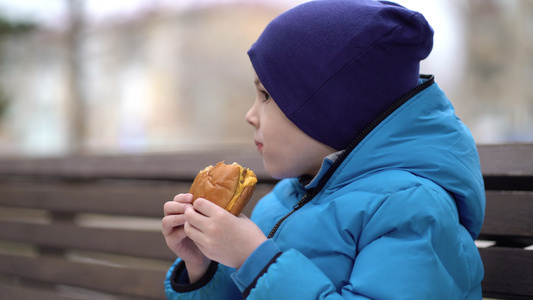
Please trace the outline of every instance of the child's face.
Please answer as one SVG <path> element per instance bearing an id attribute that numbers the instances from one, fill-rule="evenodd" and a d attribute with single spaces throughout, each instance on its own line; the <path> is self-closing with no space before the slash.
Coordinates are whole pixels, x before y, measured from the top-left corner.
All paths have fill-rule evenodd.
<path id="1" fill-rule="evenodd" d="M 302 131 L 288 119 L 280 109 L 274 100 L 270 96 L 255 74 L 255 82 L 257 95 L 254 104 L 246 115 L 246 121 L 255 127 L 254 140 L 260 153 L 263 158 L 263 163 L 267 172 L 273 177 L 279 179 L 283 178 L 298 177 L 304 175 L 309 175 L 313 176 L 317 174 L 325 157 L 336 150 L 313 139 Z"/>

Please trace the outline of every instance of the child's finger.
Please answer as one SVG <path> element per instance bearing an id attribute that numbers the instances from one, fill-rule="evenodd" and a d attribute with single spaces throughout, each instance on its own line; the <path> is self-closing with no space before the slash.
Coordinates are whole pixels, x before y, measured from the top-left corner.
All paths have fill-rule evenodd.
<path id="1" fill-rule="evenodd" d="M 193 206 L 196 211 L 208 217 L 213 217 L 217 214 L 219 213 L 228 212 L 227 211 L 219 206 L 208 200 L 203 198 L 199 198 L 194 202 Z"/>
<path id="2" fill-rule="evenodd" d="M 177 202 L 186 203 L 192 203 L 193 195 L 189 193 L 181 193 L 183 194 L 179 194 L 174 197 L 173 201 Z"/>
<path id="3" fill-rule="evenodd" d="M 191 204 L 187 203 L 176 202 L 172 201 L 169 201 L 164 204 L 164 215 L 166 216 L 168 215 L 183 214 L 187 208 L 187 207 L 191 207 Z"/>
<path id="4" fill-rule="evenodd" d="M 186 209 L 184 213 L 185 219 L 185 221 L 191 225 L 196 229 L 202 232 L 205 231 L 206 227 L 210 224 L 209 217 L 208 217 L 201 212 L 199 211 L 193 206 Z M 207 201 L 207 200 L 199 198 L 198 200 L 200 200 Z"/>
<path id="5" fill-rule="evenodd" d="M 168 234 L 176 228 L 185 224 L 185 216 L 182 214 L 178 215 L 173 215 L 165 216 L 162 220 L 162 226 L 164 233 L 168 233 Z"/>

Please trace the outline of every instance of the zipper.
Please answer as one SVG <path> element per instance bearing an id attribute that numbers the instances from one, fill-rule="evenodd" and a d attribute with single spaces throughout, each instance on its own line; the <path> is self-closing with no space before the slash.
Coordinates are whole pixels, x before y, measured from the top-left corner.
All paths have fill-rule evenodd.
<path id="1" fill-rule="evenodd" d="M 410 99 L 434 83 L 434 75 L 421 75 L 420 78 L 427 79 L 426 81 L 412 89 L 402 96 L 386 109 L 364 128 L 339 156 L 320 180 L 316 187 L 309 190 L 296 205 L 293 206 L 293 210 L 279 220 L 278 221 L 271 230 L 267 237 L 269 239 L 273 237 L 283 222 L 289 217 L 313 199 L 322 189 L 329 180 L 329 179 L 341 164 L 356 146 L 376 127 L 386 118 Z"/>

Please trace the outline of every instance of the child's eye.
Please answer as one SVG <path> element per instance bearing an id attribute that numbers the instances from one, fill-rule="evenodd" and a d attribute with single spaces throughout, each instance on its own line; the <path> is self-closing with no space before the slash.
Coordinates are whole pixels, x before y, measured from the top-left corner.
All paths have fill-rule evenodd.
<path id="1" fill-rule="evenodd" d="M 270 95 L 265 91 L 261 91 L 261 92 L 264 96 L 264 101 L 266 101 L 270 99 Z"/>

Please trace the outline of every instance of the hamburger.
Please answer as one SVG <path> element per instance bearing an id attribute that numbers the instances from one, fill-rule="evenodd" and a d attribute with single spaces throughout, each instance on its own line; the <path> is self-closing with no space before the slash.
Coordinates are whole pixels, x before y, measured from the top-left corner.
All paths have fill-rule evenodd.
<path id="1" fill-rule="evenodd" d="M 237 217 L 240 214 L 250 199 L 254 191 L 258 179 L 252 170 L 244 168 L 237 163 L 227 165 L 222 161 L 213 166 L 211 165 L 200 171 L 193 182 L 189 191 L 193 196 L 193 203 L 198 198 L 204 198 L 212 202 L 225 209 Z"/>

